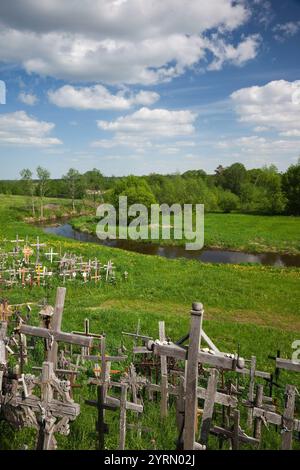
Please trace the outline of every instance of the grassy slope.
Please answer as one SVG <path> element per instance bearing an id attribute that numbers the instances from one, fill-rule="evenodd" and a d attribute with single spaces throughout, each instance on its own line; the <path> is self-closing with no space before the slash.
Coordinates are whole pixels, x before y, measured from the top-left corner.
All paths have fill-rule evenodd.
<path id="1" fill-rule="evenodd" d="M 225 248 L 243 251 L 258 252 L 263 252 L 300 253 L 300 218 L 298 217 L 233 214 L 209 213 L 205 215 L 205 246 L 210 247 Z M 97 221 L 96 217 L 81 217 L 77 219 L 73 219 L 72 224 L 74 228 L 91 233 L 95 233 Z M 172 240 L 171 244 L 184 244 L 185 240 Z M 170 244 L 169 240 L 159 240 L 159 243 Z"/>
<path id="2" fill-rule="evenodd" d="M 68 285 L 68 289 L 63 324 L 63 330 L 82 329 L 83 320 L 86 316 L 90 317 L 92 330 L 96 332 L 106 331 L 109 350 L 114 353 L 121 340 L 121 332 L 134 330 L 139 318 L 144 333 L 157 337 L 158 321 L 165 319 L 167 334 L 174 340 L 187 332 L 189 325 L 189 308 L 193 300 L 201 300 L 205 306 L 204 328 L 221 349 L 234 352 L 240 342 L 242 355 L 249 357 L 253 354 L 257 356 L 259 367 L 272 371 L 273 363 L 267 359 L 268 354 L 274 354 L 279 348 L 283 356 L 291 357 L 291 343 L 299 338 L 300 324 L 300 270 L 250 266 L 211 265 L 185 260 L 173 260 L 136 254 L 94 245 L 62 240 L 62 250 L 81 253 L 86 257 L 97 257 L 104 262 L 112 258 L 117 268 L 118 285 Z M 168 419 L 167 432 L 162 432 L 155 405 L 147 404 L 147 410 L 144 415 L 143 422 L 153 428 L 153 432 L 140 440 L 133 434 L 128 440 L 128 448 L 153 448 L 153 437 L 158 448 L 174 448 L 174 417 L 172 413 Z M 20 236 L 41 234 L 40 230 L 26 225 L 20 220 L 23 213 L 21 198 L 0 198 L 0 235 L 10 238 L 18 232 Z M 94 445 L 94 412 L 83 405 L 81 417 L 72 425 L 71 435 L 67 438 L 60 438 L 60 446 L 64 448 L 88 448 Z M 6 293 L 12 303 L 41 299 L 44 293 L 42 288 L 31 291 L 15 288 Z M 23 441 L 28 443 L 28 430 L 12 434 L 3 423 L 6 434 L 0 445 L 7 448 L 19 448 Z M 111 432 L 106 441 L 109 448 L 116 448 L 118 418 L 111 413 L 108 418 L 111 423 Z M 274 448 L 279 446 L 278 435 L 264 431 L 266 435 L 265 445 Z M 93 393 L 85 387 L 75 395 L 81 402 Z M 55 246 L 59 244 L 58 237 L 47 236 L 48 241 Z M 121 281 L 122 274 L 126 269 L 129 273 L 128 282 Z M 289 383 L 295 383 L 299 386 L 299 380 L 293 375 L 288 378 Z M 50 295 L 53 302 L 55 293 L 54 288 Z"/>

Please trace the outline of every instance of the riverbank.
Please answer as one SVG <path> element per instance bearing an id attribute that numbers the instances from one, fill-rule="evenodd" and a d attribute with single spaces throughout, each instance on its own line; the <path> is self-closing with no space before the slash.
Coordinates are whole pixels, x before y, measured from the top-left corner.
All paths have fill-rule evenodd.
<path id="1" fill-rule="evenodd" d="M 220 249 L 252 253 L 274 253 L 292 255 L 296 255 L 300 254 L 300 217 L 276 216 L 269 216 L 238 214 L 209 213 L 205 215 L 205 243 L 204 247 L 207 249 Z M 96 227 L 99 220 L 96 217 L 90 216 L 72 218 L 69 222 L 73 228 L 82 232 L 96 235 Z M 139 243 L 149 243 L 167 246 L 184 246 L 187 240 L 183 237 L 180 241 L 173 238 L 166 240 L 160 238 L 156 240 L 138 240 Z"/>

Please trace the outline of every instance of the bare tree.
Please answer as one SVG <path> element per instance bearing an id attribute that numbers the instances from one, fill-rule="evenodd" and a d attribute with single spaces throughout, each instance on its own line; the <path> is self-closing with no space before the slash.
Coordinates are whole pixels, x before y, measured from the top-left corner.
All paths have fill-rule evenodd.
<path id="1" fill-rule="evenodd" d="M 36 171 L 37 171 L 37 175 L 39 180 L 39 190 L 41 207 L 40 210 L 40 215 L 42 219 L 44 215 L 44 210 L 43 203 L 47 187 L 47 184 L 49 180 L 50 176 L 50 172 L 46 169 L 39 166 Z"/>
<path id="2" fill-rule="evenodd" d="M 31 170 L 29 169 L 24 169 L 20 171 L 21 180 L 23 180 L 26 184 L 26 189 L 31 196 L 32 215 L 33 215 L 34 219 L 36 214 L 35 207 L 35 186 L 34 182 L 32 178 L 33 175 Z"/>

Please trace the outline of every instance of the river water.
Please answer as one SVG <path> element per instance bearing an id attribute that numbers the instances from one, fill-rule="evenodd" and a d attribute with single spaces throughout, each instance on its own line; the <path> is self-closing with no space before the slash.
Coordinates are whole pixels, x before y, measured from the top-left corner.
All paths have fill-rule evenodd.
<path id="1" fill-rule="evenodd" d="M 182 246 L 166 246 L 129 240 L 107 240 L 103 241 L 98 239 L 95 235 L 84 233 L 73 229 L 71 225 L 67 223 L 63 223 L 58 225 L 44 225 L 43 229 L 45 233 L 53 234 L 76 240 L 83 242 L 89 242 L 144 254 L 162 256 L 170 259 L 183 258 L 191 259 L 209 263 L 235 264 L 246 263 L 255 263 L 263 265 L 282 267 L 300 267 L 300 255 L 285 255 L 274 253 L 265 253 L 253 254 L 249 253 L 218 249 L 206 249 L 199 251 L 188 251 Z"/>

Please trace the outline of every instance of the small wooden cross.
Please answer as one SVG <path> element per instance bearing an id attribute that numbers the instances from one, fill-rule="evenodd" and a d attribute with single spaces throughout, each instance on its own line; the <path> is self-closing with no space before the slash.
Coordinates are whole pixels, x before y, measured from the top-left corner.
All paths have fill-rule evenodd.
<path id="1" fill-rule="evenodd" d="M 11 243 L 16 243 L 16 252 L 18 253 L 20 250 L 19 243 L 24 242 L 24 240 L 19 238 L 19 236 L 17 233 L 16 238 L 15 240 L 11 240 Z"/>
<path id="2" fill-rule="evenodd" d="M 55 256 L 59 256 L 57 255 L 59 254 L 54 252 L 52 247 L 51 247 L 49 252 L 44 254 L 46 255 L 45 256 L 49 259 L 51 264 L 53 263 L 53 257 Z"/>
<path id="3" fill-rule="evenodd" d="M 36 247 L 37 253 L 36 259 L 36 263 L 34 264 L 38 265 L 39 264 L 40 252 L 40 248 L 46 246 L 46 244 L 44 243 L 40 243 L 39 238 L 37 235 L 37 239 L 36 244 L 31 244 L 32 247 Z"/>

